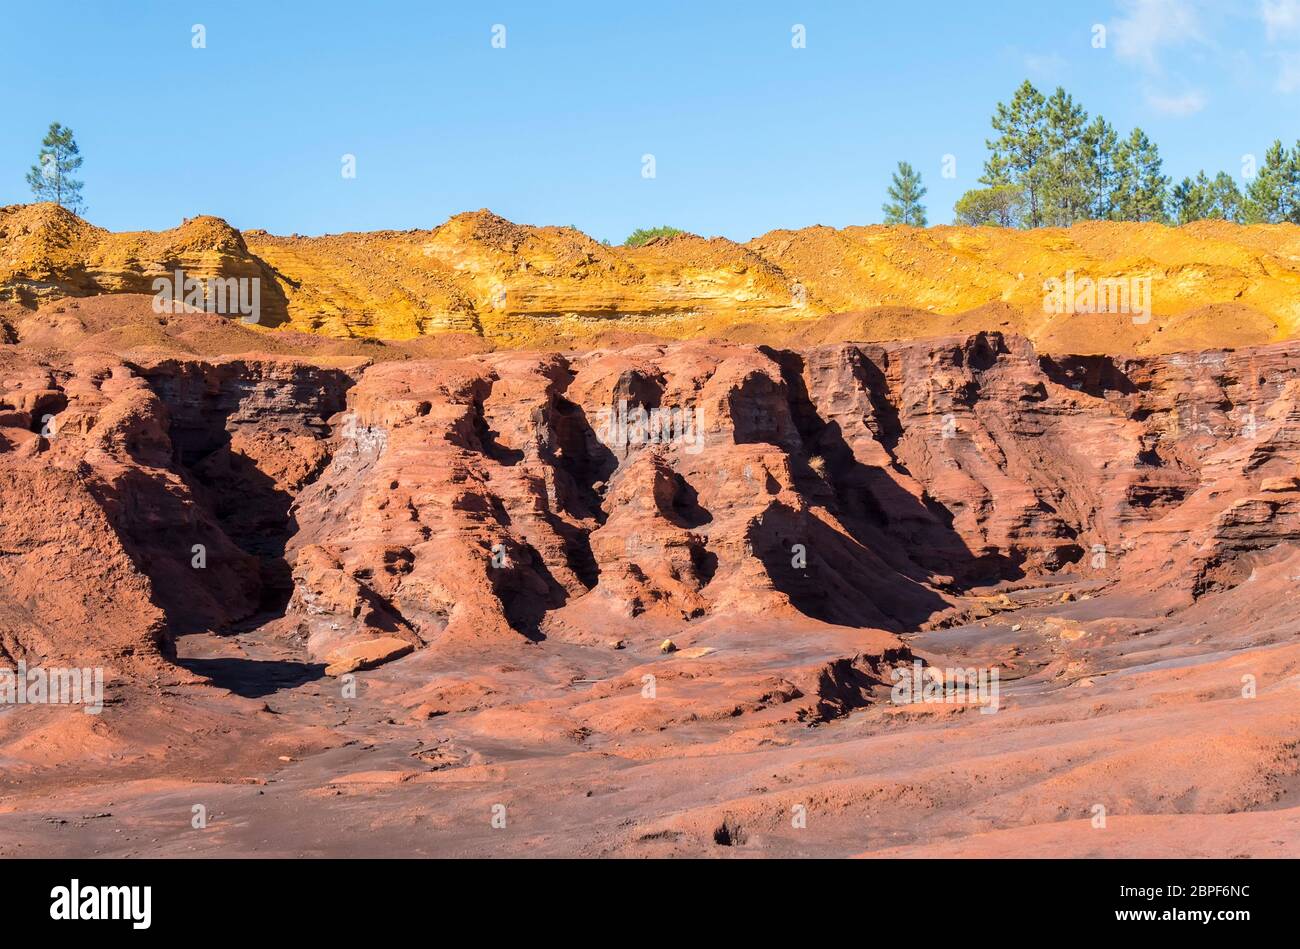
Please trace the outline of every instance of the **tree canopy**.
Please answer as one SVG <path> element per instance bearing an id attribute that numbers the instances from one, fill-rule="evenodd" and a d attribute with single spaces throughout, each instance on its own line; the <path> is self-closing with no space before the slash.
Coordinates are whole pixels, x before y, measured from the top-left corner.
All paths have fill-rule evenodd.
<path id="1" fill-rule="evenodd" d="M 925 209 L 920 200 L 927 193 L 927 189 L 923 186 L 920 175 L 909 163 L 900 161 L 887 191 L 890 201 L 882 206 L 886 224 L 919 226 L 924 227 L 927 223 Z"/>
<path id="2" fill-rule="evenodd" d="M 1300 141 L 1289 151 L 1277 140 L 1268 149 L 1257 172 L 1243 167 L 1244 190 L 1230 174 L 1220 171 L 1212 178 L 1203 171 L 1174 185 L 1164 173 L 1159 147 L 1138 127 L 1123 136 L 1101 116 L 1092 117 L 1061 87 L 1047 97 L 1025 80 L 1007 103 L 998 103 L 991 120 L 994 136 L 986 142 L 989 152 L 980 181 L 984 187 L 965 192 L 954 207 L 955 221 L 962 224 L 1029 227 L 1066 226 L 1082 220 L 1102 220 L 1180 223 L 1211 219 L 1248 223 L 1300 222 Z"/>
<path id="3" fill-rule="evenodd" d="M 72 130 L 54 121 L 50 126 L 39 150 L 37 164 L 32 166 L 25 177 L 37 201 L 51 201 L 76 213 L 84 213 L 85 206 L 81 194 L 83 182 L 73 177 L 83 162 Z"/>

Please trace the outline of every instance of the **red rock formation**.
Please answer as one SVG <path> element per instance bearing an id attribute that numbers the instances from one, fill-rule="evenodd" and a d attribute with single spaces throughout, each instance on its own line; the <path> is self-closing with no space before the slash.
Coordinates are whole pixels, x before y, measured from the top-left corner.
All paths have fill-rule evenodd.
<path id="1" fill-rule="evenodd" d="M 0 503 L 7 555 L 0 559 L 0 584 L 6 591 L 4 650 L 8 655 L 96 659 L 170 652 L 173 635 L 226 627 L 288 597 L 288 573 L 282 558 L 290 493 L 315 474 L 323 460 L 324 421 L 340 404 L 347 375 L 291 363 L 230 362 L 213 364 L 167 360 L 148 366 L 132 366 L 110 358 L 83 357 L 66 364 L 5 354 L 0 369 L 0 474 L 7 482 Z"/>
<path id="2" fill-rule="evenodd" d="M 633 631 L 649 621 L 689 623 L 705 616 L 802 614 L 843 625 L 906 630 L 937 619 L 968 586 L 1071 568 L 1100 579 L 1124 576 L 1166 549 L 1172 525 L 1217 523 L 1216 535 L 1231 548 L 1284 544 L 1292 488 L 1275 479 L 1264 499 L 1237 507 L 1218 480 L 1229 477 L 1243 495 L 1296 468 L 1285 393 L 1274 370 L 1259 397 L 1274 406 L 1254 448 L 1196 495 L 1187 431 L 1166 439 L 1162 426 L 1192 405 L 1208 412 L 1228 395 L 1207 390 L 1189 404 L 1182 390 L 1152 391 L 1141 374 L 1176 371 L 1182 357 L 1106 367 L 1113 389 L 1079 380 L 1104 375 L 1097 361 L 1043 361 L 1024 340 L 981 334 L 916 343 L 832 346 L 801 353 L 749 346 L 690 343 L 575 356 L 513 354 L 373 367 L 350 394 L 349 414 L 335 420 L 338 448 L 321 478 L 298 499 L 296 608 L 325 647 L 362 629 L 418 638 L 537 636 L 600 628 Z M 1190 597 L 1225 555 L 1207 553 L 1184 588 Z M 1295 355 L 1286 344 L 1266 358 L 1288 365 Z"/>
<path id="3" fill-rule="evenodd" d="M 577 353 L 509 353 L 375 362 L 244 357 L 66 355 L 21 344 L 0 348 L 0 662 L 72 660 L 109 664 L 129 685 L 98 727 L 52 718 L 0 716 L 0 759 L 27 767 L 24 805 L 0 816 L 0 842 L 49 785 L 40 770 L 75 746 L 109 760 L 140 743 L 143 774 L 191 774 L 193 761 L 267 780 L 282 750 L 295 766 L 274 831 L 305 841 L 337 789 L 384 810 L 380 840 L 422 840 L 430 812 L 443 830 L 510 793 L 510 811 L 546 852 L 689 853 L 731 845 L 787 853 L 880 851 L 1086 817 L 1095 801 L 1137 821 L 1179 818 L 1178 842 L 1230 815 L 1283 803 L 1298 772 L 1290 592 L 1300 564 L 1300 345 L 1138 358 L 1040 356 L 1024 338 L 982 333 L 911 342 L 827 345 L 803 350 L 699 341 Z M 892 673 L 913 661 L 1002 672 L 1002 710 L 892 703 Z M 1109 852 L 1063 826 L 1031 834 L 1077 852 Z M 814 813 L 818 836 L 790 837 L 789 810 L 798 804 Z M 142 813 L 172 806 L 161 792 L 142 792 Z M 221 737 L 256 734 L 254 751 Z M 975 849 L 1015 847 L 982 836 Z"/>
<path id="4" fill-rule="evenodd" d="M 33 519 L 34 504 L 75 505 L 112 524 L 111 536 L 83 542 L 141 590 L 129 627 L 132 650 L 189 629 L 222 627 L 285 603 L 317 657 L 359 637 L 391 635 L 418 646 L 441 641 L 591 636 L 596 628 L 660 639 L 663 626 L 728 616 L 805 616 L 840 625 L 905 631 L 943 620 L 970 586 L 1069 569 L 1123 586 L 1146 584 L 1185 605 L 1208 590 L 1232 587 L 1296 539 L 1296 347 L 1122 361 L 1093 357 L 1042 359 L 1022 339 L 978 334 L 914 343 L 827 346 L 803 352 L 701 341 L 577 355 L 513 353 L 334 370 L 291 361 L 156 358 L 134 365 L 87 357 L 63 364 L 9 354 L 0 404 L 9 535 L 31 534 L 5 562 L 19 603 L 31 601 L 54 558 L 75 548 L 46 537 L 90 522 L 65 512 Z M 204 546 L 206 567 L 190 567 L 194 544 Z"/>

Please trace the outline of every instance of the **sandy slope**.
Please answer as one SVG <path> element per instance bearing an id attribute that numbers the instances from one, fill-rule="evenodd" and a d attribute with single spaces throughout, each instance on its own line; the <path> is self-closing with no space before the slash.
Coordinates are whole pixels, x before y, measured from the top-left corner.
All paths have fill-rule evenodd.
<path id="1" fill-rule="evenodd" d="M 850 340 L 916 338 L 994 328 L 1025 335 L 1047 351 L 1069 353 L 1165 353 L 1197 348 L 1253 345 L 1292 338 L 1300 328 L 1300 230 L 1294 225 L 1241 226 L 1213 221 L 1181 226 L 1092 222 L 1065 229 L 822 227 L 770 232 L 745 243 L 683 235 L 634 249 L 604 246 L 572 228 L 517 225 L 485 210 L 462 213 L 429 230 L 281 237 L 255 229 L 241 234 L 216 217 L 196 217 L 169 231 L 112 234 L 50 205 L 0 207 L 0 298 L 31 305 L 62 296 L 151 291 L 153 279 L 181 268 L 196 277 L 258 278 L 262 283 L 261 324 L 345 338 L 409 339 L 433 335 L 491 348 L 582 348 L 705 336 L 793 345 Z M 1046 283 L 1074 279 L 1149 281 L 1149 312 L 1045 311 Z"/>

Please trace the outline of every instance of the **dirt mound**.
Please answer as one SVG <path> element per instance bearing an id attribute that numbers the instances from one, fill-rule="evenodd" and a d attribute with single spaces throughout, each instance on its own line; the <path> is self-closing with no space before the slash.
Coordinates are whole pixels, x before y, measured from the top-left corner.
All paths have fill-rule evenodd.
<path id="1" fill-rule="evenodd" d="M 262 263 L 251 256 L 240 233 L 219 218 L 204 216 L 189 219 L 176 228 L 160 232 L 128 232 L 115 234 L 92 226 L 54 204 L 0 207 L 0 300 L 16 302 L 32 309 L 49 300 L 105 294 L 155 294 L 159 277 L 175 282 L 176 271 L 193 280 L 255 280 L 267 291 L 261 295 L 258 318 L 264 326 L 275 326 L 285 321 L 284 297 Z M 184 298 L 184 287 L 174 291 L 177 304 Z"/>
<path id="2" fill-rule="evenodd" d="M 339 338 L 286 329 L 273 330 L 214 314 L 155 312 L 153 297 L 139 294 L 114 294 L 80 298 L 64 298 L 45 303 L 33 310 L 13 304 L 0 306 L 0 333 L 9 332 L 8 342 L 24 352 L 75 354 L 115 354 L 134 359 L 168 356 L 226 356 L 263 354 L 307 358 L 317 362 L 337 361 L 348 362 L 455 356 L 484 351 L 489 346 L 475 334 L 446 333 L 393 342 L 367 338 Z"/>
<path id="3" fill-rule="evenodd" d="M 344 338 L 403 340 L 445 334 L 478 337 L 486 348 L 587 348 L 702 337 L 787 344 L 917 338 L 946 333 L 997 330 L 1025 335 L 1047 351 L 1077 353 L 1147 353 L 1252 345 L 1292 338 L 1300 329 L 1300 227 L 1201 222 L 1176 228 L 1153 224 L 1088 222 L 1066 229 L 818 227 L 770 232 L 744 244 L 683 234 L 635 248 L 604 246 L 572 228 L 517 225 L 485 210 L 459 214 L 433 229 L 280 238 L 258 230 L 241 235 L 217 218 L 198 217 L 165 232 L 110 234 L 50 204 L 0 208 L 0 297 L 30 306 L 55 297 L 151 291 L 152 279 L 181 267 L 198 278 L 259 277 L 263 290 L 261 325 Z M 1055 287 L 1068 287 L 1071 299 L 1055 303 Z M 1084 285 L 1101 288 L 1093 300 Z"/>

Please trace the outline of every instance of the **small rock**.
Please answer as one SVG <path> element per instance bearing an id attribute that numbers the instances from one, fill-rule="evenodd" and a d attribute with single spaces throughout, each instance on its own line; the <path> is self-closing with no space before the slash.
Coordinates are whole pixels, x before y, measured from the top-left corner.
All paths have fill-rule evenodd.
<path id="1" fill-rule="evenodd" d="M 690 659 L 701 658 L 711 654 L 716 651 L 711 647 L 702 646 L 704 647 L 694 647 L 678 652 L 679 658 Z"/>
<path id="2" fill-rule="evenodd" d="M 613 649 L 620 650 L 625 648 L 625 641 L 621 639 L 609 641 L 608 646 Z"/>
<path id="3" fill-rule="evenodd" d="M 372 639 L 358 641 L 339 648 L 328 654 L 325 658 L 327 665 L 324 674 L 337 677 L 351 672 L 370 669 L 384 663 L 401 657 L 413 651 L 414 647 L 407 641 L 393 637 L 379 637 Z"/>
<path id="4" fill-rule="evenodd" d="M 1070 591 L 1065 591 L 1060 595 L 1059 602 L 1064 603 L 1074 601 L 1076 598 L 1074 593 Z"/>
<path id="5" fill-rule="evenodd" d="M 660 645 L 659 649 L 661 653 L 670 653 L 676 651 L 677 647 L 671 639 L 665 639 Z"/>
<path id="6" fill-rule="evenodd" d="M 1011 632 L 1019 632 L 1022 628 L 1022 624 L 1016 624 L 1011 627 Z"/>
<path id="7" fill-rule="evenodd" d="M 1293 476 L 1267 478 L 1262 481 L 1260 488 L 1262 492 L 1276 493 L 1294 491 L 1300 484 L 1300 480 Z"/>

